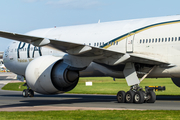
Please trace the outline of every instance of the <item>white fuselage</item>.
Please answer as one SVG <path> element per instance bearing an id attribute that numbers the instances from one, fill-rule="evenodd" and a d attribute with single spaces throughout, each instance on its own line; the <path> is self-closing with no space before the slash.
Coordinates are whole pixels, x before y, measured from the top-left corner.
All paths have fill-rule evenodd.
<path id="1" fill-rule="evenodd" d="M 158 67 L 147 77 L 180 77 L 180 16 L 169 16 L 167 17 L 151 18 L 119 21 L 102 23 L 75 26 L 54 28 L 34 30 L 26 34 L 29 35 L 60 40 L 81 44 L 85 44 L 90 46 L 103 48 L 123 53 L 127 53 L 137 55 L 144 57 L 149 57 L 154 58 L 165 61 L 172 64 L 174 67 Z M 50 49 L 45 46 L 40 48 L 34 46 L 27 43 L 22 43 L 14 41 L 8 48 L 4 53 L 4 63 L 7 68 L 11 71 L 20 75 L 24 76 L 26 68 L 30 61 L 37 57 L 44 55 L 51 55 L 56 56 L 62 58 L 66 53 L 59 51 Z M 112 70 L 107 67 L 103 68 L 97 65 L 93 61 L 88 68 L 80 72 L 80 76 L 103 76 L 120 77 L 124 77 L 121 69 Z M 143 70 L 146 71 L 146 69 Z"/>

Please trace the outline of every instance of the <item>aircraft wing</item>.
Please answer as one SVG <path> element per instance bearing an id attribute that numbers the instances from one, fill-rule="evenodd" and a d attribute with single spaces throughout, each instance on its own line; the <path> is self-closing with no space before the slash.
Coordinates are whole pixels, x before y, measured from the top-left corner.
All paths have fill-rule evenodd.
<path id="1" fill-rule="evenodd" d="M 99 48 L 86 45 L 69 42 L 64 41 L 60 40 L 51 39 L 40 37 L 25 35 L 7 32 L 0 31 L 0 37 L 2 37 L 6 38 L 23 42 L 32 44 L 36 46 L 43 46 L 50 47 L 50 48 L 65 52 L 66 53 L 68 53 L 72 55 L 83 57 L 87 57 L 100 56 L 92 61 L 111 65 L 123 64 L 127 62 L 141 63 L 145 64 L 158 65 L 164 64 L 167 65 L 171 64 L 166 61 L 153 58 L 146 56 L 147 55 L 135 54 L 121 53 L 116 51 Z"/>

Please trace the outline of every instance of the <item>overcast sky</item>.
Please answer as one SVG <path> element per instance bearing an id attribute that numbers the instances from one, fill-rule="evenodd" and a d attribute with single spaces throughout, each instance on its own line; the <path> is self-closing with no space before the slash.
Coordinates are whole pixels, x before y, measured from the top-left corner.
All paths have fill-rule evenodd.
<path id="1" fill-rule="evenodd" d="M 22 33 L 23 34 L 32 30 L 43 28 L 66 26 L 82 24 L 97 23 L 99 19 L 103 22 L 112 21 L 141 18 L 152 17 L 174 15 L 180 14 L 180 0 L 1 0 L 0 5 L 0 31 L 6 31 L 18 33 Z M 11 40 L 0 38 L 0 51 L 4 51 L 5 49 L 11 41 Z"/>

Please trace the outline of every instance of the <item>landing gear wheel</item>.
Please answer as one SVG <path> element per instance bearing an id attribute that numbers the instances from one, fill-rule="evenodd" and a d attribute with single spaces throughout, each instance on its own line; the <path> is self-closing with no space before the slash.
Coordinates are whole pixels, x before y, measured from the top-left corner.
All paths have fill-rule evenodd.
<path id="1" fill-rule="evenodd" d="M 130 90 L 131 91 L 126 92 L 125 97 L 126 102 L 129 103 L 133 103 L 134 93 L 134 92 Z"/>
<path id="2" fill-rule="evenodd" d="M 34 91 L 30 89 L 29 89 L 28 93 L 29 97 L 34 97 Z"/>
<path id="3" fill-rule="evenodd" d="M 144 101 L 144 95 L 143 91 L 137 91 L 136 93 L 135 91 L 134 98 L 134 103 L 137 103 L 142 104 Z"/>
<path id="4" fill-rule="evenodd" d="M 118 103 L 124 103 L 125 101 L 125 91 L 119 91 L 117 94 L 117 99 Z"/>
<path id="5" fill-rule="evenodd" d="M 24 89 L 22 93 L 23 97 L 28 97 L 28 90 L 26 89 Z"/>
<path id="6" fill-rule="evenodd" d="M 147 94 L 148 99 L 147 102 L 150 103 L 154 103 L 156 100 L 156 96 L 155 92 L 151 91 L 150 90 Z"/>

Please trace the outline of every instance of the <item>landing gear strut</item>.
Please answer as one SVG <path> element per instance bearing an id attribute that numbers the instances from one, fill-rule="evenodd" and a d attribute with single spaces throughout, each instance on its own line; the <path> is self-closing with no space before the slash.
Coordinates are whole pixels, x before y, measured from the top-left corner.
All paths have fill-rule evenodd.
<path id="1" fill-rule="evenodd" d="M 138 85 L 135 85 L 131 86 L 130 90 L 125 93 L 125 91 L 119 91 L 117 94 L 117 101 L 120 103 L 125 103 L 123 102 L 130 103 L 138 103 L 140 104 L 145 102 L 150 103 L 154 103 L 156 99 L 156 95 L 154 91 L 152 90 L 154 89 L 148 89 L 150 88 L 146 87 L 145 91 L 140 87 Z"/>
<path id="2" fill-rule="evenodd" d="M 27 86 L 27 89 L 24 89 L 22 93 L 23 97 L 34 97 L 34 91 L 31 89 L 29 87 L 26 82 L 23 86 Z"/>

